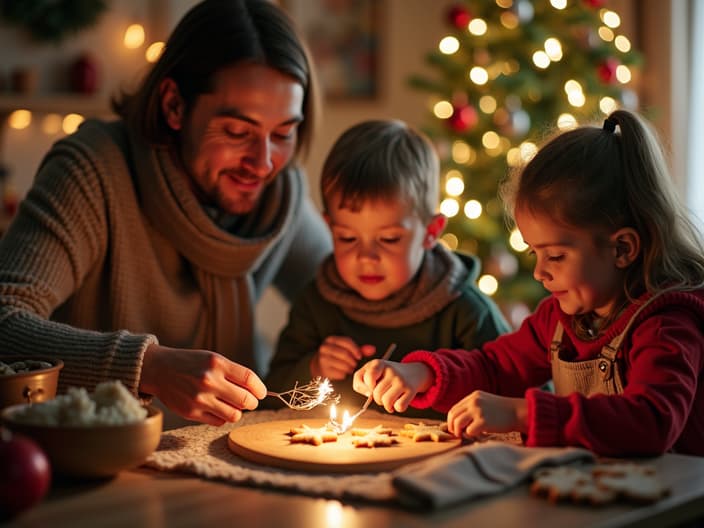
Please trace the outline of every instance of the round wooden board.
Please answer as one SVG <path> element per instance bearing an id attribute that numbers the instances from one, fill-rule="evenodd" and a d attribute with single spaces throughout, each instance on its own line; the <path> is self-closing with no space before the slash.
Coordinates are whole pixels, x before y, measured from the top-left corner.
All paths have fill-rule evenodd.
<path id="1" fill-rule="evenodd" d="M 337 441 L 318 445 L 291 443 L 289 433 L 291 427 L 299 427 L 304 424 L 312 428 L 319 428 L 326 424 L 328 420 L 311 418 L 304 420 L 287 420 L 266 422 L 235 428 L 228 434 L 228 446 L 236 454 L 248 460 L 265 465 L 308 472 L 337 473 L 357 473 L 386 471 L 417 460 L 448 451 L 460 445 L 460 439 L 443 442 L 416 442 L 407 437 L 395 436 L 399 443 L 388 447 L 367 448 L 354 446 L 349 432 L 338 436 Z M 402 426 L 401 422 L 387 423 L 359 418 L 355 423 L 354 428 L 372 428 L 380 424 L 392 428 L 395 435 Z M 413 420 L 409 420 L 404 423 L 418 423 Z"/>

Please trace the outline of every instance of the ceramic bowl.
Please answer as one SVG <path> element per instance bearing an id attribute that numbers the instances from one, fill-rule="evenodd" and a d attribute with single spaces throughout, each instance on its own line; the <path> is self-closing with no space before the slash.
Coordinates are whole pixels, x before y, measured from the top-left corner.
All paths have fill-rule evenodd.
<path id="1" fill-rule="evenodd" d="M 145 419 L 136 423 L 124 425 L 80 426 L 47 426 L 22 423 L 14 419 L 12 415 L 27 404 L 6 407 L 0 415 L 3 425 L 12 430 L 30 437 L 40 445 L 48 456 L 53 471 L 66 476 L 96 478 L 115 476 L 120 471 L 136 467 L 143 463 L 156 448 L 160 440 L 162 429 L 163 414 L 158 408 L 151 406 L 146 407 L 148 413 Z"/>
<path id="2" fill-rule="evenodd" d="M 21 373 L 0 375 L 0 409 L 12 405 L 24 403 L 37 403 L 53 399 L 56 395 L 59 373 L 64 364 L 61 360 L 54 358 L 34 357 L 4 356 L 0 355 L 0 361 L 7 364 L 11 364 L 17 361 L 38 360 L 51 364 L 51 367 L 33 370 Z"/>

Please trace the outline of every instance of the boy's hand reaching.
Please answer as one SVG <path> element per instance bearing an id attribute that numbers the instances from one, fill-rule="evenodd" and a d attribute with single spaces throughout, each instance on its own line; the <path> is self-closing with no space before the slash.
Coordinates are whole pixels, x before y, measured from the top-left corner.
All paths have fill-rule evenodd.
<path id="1" fill-rule="evenodd" d="M 404 363 L 376 359 L 370 361 L 355 372 L 353 380 L 353 387 L 355 391 L 365 396 L 373 395 L 374 402 L 383 407 L 388 412 L 404 412 L 417 394 L 426 390 L 433 384 L 433 372 L 425 364 L 416 362 Z"/>
<path id="2" fill-rule="evenodd" d="M 485 433 L 503 433 L 517 431 L 523 433 L 527 432 L 527 404 L 525 398 L 513 398 L 500 396 L 481 391 L 474 391 L 454 405 L 447 414 L 448 431 L 456 436 L 465 436 L 471 438 L 481 437 Z"/>
<path id="3" fill-rule="evenodd" d="M 375 347 L 371 345 L 366 345 L 358 346 L 353 340 L 348 337 L 342 336 L 328 336 L 321 345 L 311 361 L 310 368 L 314 377 L 319 376 L 333 380 L 341 380 L 345 378 L 356 369 L 360 360 L 374 355 L 376 351 Z"/>

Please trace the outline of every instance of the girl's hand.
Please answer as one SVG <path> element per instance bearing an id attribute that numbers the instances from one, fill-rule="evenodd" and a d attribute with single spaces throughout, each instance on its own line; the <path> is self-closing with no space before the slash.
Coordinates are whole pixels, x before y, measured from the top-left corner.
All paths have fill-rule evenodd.
<path id="1" fill-rule="evenodd" d="M 371 345 L 366 345 L 358 346 L 353 340 L 348 337 L 342 336 L 329 336 L 324 341 L 311 361 L 310 367 L 313 377 L 319 376 L 333 380 L 340 380 L 344 379 L 356 369 L 359 361 L 363 358 L 373 356 L 377 349 Z"/>
<path id="2" fill-rule="evenodd" d="M 365 396 L 373 395 L 374 402 L 383 407 L 388 413 L 405 411 L 417 393 L 423 392 L 431 386 L 434 378 L 432 370 L 424 364 L 419 362 L 401 363 L 390 361 L 375 359 L 370 361 L 355 372 L 353 380 L 353 387 L 355 391 Z"/>
<path id="3" fill-rule="evenodd" d="M 254 410 L 258 405 L 258 400 L 266 397 L 266 386 L 253 371 L 214 352 L 205 350 L 179 349 L 152 344 L 145 350 L 139 390 L 156 396 L 169 408 L 184 418 L 218 426 L 228 422 L 238 421 L 242 416 L 242 409 Z"/>
<path id="4" fill-rule="evenodd" d="M 496 433 L 517 431 L 523 433 L 527 432 L 527 406 L 525 398 L 514 398 L 504 397 L 480 391 L 474 391 L 452 407 L 448 413 L 447 420 L 449 432 L 457 436 L 464 436 L 475 439 L 485 433 Z"/>

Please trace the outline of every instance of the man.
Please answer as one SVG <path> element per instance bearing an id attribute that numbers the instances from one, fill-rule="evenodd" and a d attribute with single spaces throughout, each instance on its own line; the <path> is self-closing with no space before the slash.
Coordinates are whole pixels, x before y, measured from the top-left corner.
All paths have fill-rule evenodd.
<path id="1" fill-rule="evenodd" d="M 310 64 L 300 40 L 284 13 L 268 0 L 205 0 L 188 12 L 174 30 L 161 57 L 133 94 L 122 94 L 113 106 L 122 119 L 112 123 L 88 121 L 73 135 L 58 142 L 46 156 L 10 230 L 0 242 L 0 336 L 3 354 L 29 354 L 60 357 L 65 364 L 60 376 L 60 390 L 76 384 L 90 389 L 105 379 L 120 379 L 134 394 L 157 396 L 168 409 L 187 419 L 217 425 L 240 418 L 242 410 L 255 408 L 267 390 L 255 372 L 265 369 L 254 345 L 254 305 L 267 285 L 275 284 L 289 300 L 310 277 L 331 247 L 326 228 L 307 195 L 306 179 L 294 161 L 312 134 L 315 90 L 311 80 Z"/>

